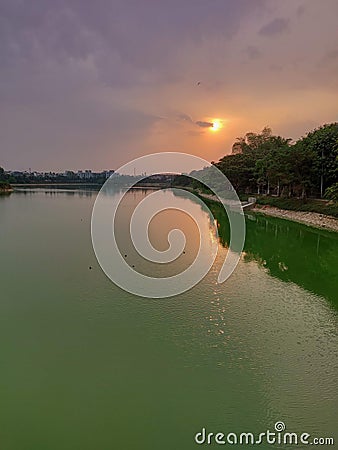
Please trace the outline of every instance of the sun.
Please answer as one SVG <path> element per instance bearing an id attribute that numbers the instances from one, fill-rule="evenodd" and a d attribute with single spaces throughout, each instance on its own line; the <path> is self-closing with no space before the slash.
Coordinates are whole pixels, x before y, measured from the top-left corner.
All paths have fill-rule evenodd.
<path id="1" fill-rule="evenodd" d="M 220 120 L 216 119 L 217 120 L 212 121 L 212 126 L 210 128 L 211 131 L 217 131 L 221 129 L 222 128 L 222 124 Z"/>

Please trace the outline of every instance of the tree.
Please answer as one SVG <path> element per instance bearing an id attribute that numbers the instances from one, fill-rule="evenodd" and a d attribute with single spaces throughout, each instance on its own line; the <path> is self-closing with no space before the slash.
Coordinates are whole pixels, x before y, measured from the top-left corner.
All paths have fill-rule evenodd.
<path id="1" fill-rule="evenodd" d="M 325 198 L 338 202 L 338 182 L 334 184 L 331 187 L 327 188 L 325 194 Z"/>
<path id="2" fill-rule="evenodd" d="M 258 186 L 261 185 L 266 187 L 266 192 L 269 196 L 270 191 L 273 186 L 277 189 L 277 195 L 280 195 L 280 190 L 281 178 L 285 183 L 286 179 L 285 174 L 285 169 L 287 165 L 287 158 L 289 151 L 290 139 L 286 139 L 279 136 L 274 136 L 270 133 L 265 138 L 258 149 L 257 149 L 255 166 Z"/>
<path id="3" fill-rule="evenodd" d="M 218 166 L 230 179 L 236 188 L 242 190 L 244 185 L 244 191 L 250 190 L 252 192 L 257 189 L 259 195 L 263 190 L 269 195 L 271 189 L 276 189 L 279 196 L 281 181 L 285 182 L 286 178 L 283 172 L 285 161 L 283 161 L 284 153 L 289 150 L 290 143 L 290 139 L 286 139 L 280 136 L 273 136 L 271 128 L 265 127 L 260 134 L 249 132 L 243 137 L 238 138 L 232 148 L 232 155 L 222 158 L 218 164 Z"/>
<path id="4" fill-rule="evenodd" d="M 292 185 L 291 188 L 290 195 L 295 192 L 297 196 L 305 200 L 308 194 L 309 189 L 313 186 L 313 182 L 316 172 L 316 167 L 315 163 L 316 159 L 316 155 L 313 149 L 306 145 L 300 139 L 292 148 L 289 159 L 290 163 L 290 176 Z"/>
<path id="5" fill-rule="evenodd" d="M 303 138 L 297 142 L 297 144 L 301 142 L 303 146 L 315 153 L 315 162 L 316 170 L 314 176 L 313 184 L 317 187 L 321 197 L 322 197 L 326 188 L 338 181 L 338 123 L 333 123 L 331 124 L 326 124 L 310 132 Z"/>
<path id="6" fill-rule="evenodd" d="M 0 181 L 5 182 L 9 181 L 8 180 L 8 177 L 7 177 L 3 168 L 1 166 L 0 169 Z"/>

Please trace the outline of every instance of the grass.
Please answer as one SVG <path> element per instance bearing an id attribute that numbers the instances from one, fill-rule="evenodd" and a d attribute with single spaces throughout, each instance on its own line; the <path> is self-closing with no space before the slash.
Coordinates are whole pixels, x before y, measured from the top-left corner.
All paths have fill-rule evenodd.
<path id="1" fill-rule="evenodd" d="M 333 201 L 324 200 L 318 199 L 312 199 L 312 198 L 304 200 L 295 198 L 272 197 L 262 196 L 256 196 L 258 205 L 267 205 L 276 207 L 282 209 L 295 211 L 314 212 L 326 215 L 329 215 L 338 218 L 338 203 Z"/>

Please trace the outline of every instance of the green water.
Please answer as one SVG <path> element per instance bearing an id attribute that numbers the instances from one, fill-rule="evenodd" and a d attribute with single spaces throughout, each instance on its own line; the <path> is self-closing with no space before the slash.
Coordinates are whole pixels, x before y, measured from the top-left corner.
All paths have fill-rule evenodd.
<path id="1" fill-rule="evenodd" d="M 251 215 L 247 219 L 247 238 L 242 258 L 236 270 L 227 282 L 221 285 L 215 284 L 220 265 L 219 259 L 204 280 L 185 294 L 164 300 L 151 300 L 130 295 L 118 288 L 106 278 L 95 259 L 90 239 L 90 216 L 96 193 L 88 191 L 55 191 L 41 190 L 14 193 L 0 199 L 0 450 L 106 450 L 110 449 L 179 450 L 198 448 L 193 436 L 204 427 L 211 432 L 263 432 L 279 420 L 284 421 L 289 431 L 307 432 L 315 436 L 335 436 L 337 411 L 337 380 L 338 235 L 309 228 L 290 222 Z M 226 218 L 218 205 L 212 208 L 218 226 L 220 259 L 225 253 L 229 235 Z M 128 193 L 128 206 L 135 205 L 146 192 Z M 265 444 L 259 448 L 295 448 Z M 201 216 L 208 222 L 208 214 L 200 209 Z M 159 216 L 155 234 L 162 228 Z M 162 218 L 164 232 L 168 218 Z"/>

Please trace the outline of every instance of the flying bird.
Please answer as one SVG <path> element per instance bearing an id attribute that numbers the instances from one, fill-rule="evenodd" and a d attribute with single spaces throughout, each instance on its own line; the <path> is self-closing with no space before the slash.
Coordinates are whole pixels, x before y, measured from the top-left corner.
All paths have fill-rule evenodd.
<path id="1" fill-rule="evenodd" d="M 197 83 L 197 86 L 201 85 L 201 82 L 199 80 Z"/>

